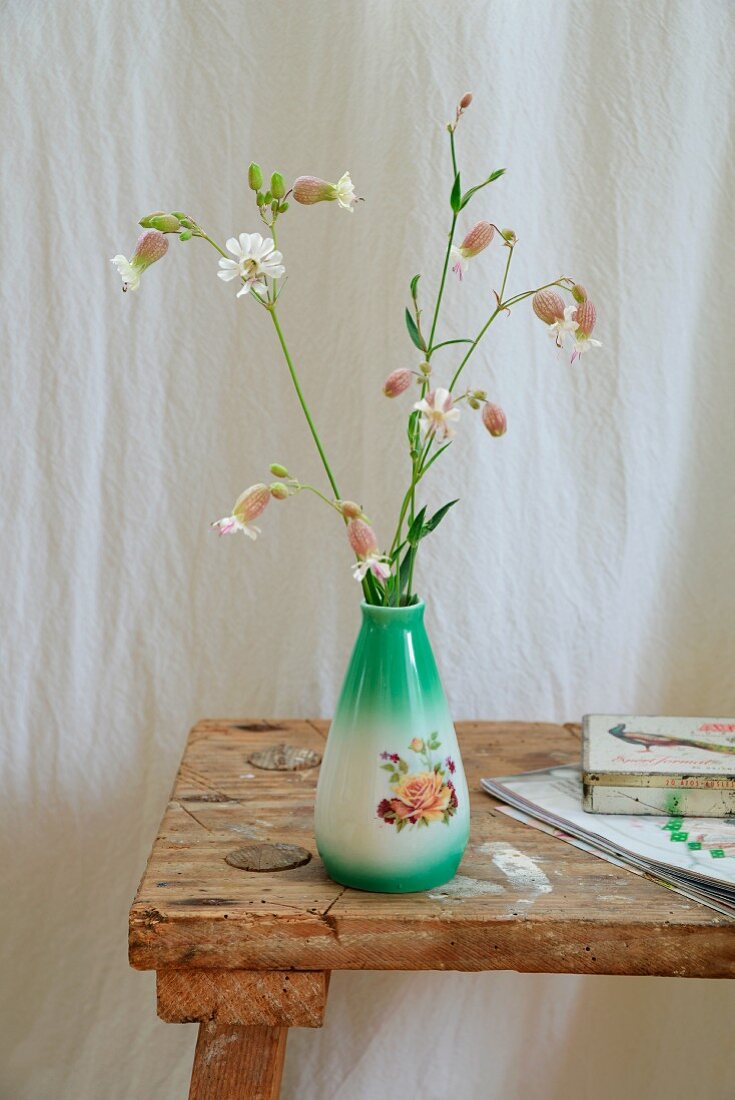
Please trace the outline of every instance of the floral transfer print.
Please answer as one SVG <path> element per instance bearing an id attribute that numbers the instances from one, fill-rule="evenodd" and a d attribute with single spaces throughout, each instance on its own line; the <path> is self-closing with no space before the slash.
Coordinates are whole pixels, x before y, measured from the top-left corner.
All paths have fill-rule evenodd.
<path id="1" fill-rule="evenodd" d="M 408 746 L 409 750 L 418 756 L 424 770 L 411 772 L 409 762 L 396 753 L 381 752 L 380 759 L 385 762 L 380 765 L 388 773 L 388 779 L 391 789 L 391 797 L 381 800 L 377 808 L 378 817 L 388 824 L 395 825 L 397 832 L 408 826 L 428 826 L 432 823 L 440 821 L 447 825 L 459 806 L 455 788 L 451 778 L 457 768 L 450 756 L 442 762 L 433 762 L 432 753 L 441 747 L 436 733 L 432 733 L 426 740 L 414 737 Z"/>

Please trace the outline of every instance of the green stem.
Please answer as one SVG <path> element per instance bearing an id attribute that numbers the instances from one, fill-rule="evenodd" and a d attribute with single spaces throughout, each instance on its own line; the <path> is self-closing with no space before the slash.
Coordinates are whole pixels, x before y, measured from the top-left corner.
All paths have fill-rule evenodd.
<path id="1" fill-rule="evenodd" d="M 457 369 L 453 377 L 448 392 L 452 392 L 466 364 L 490 326 L 501 311 L 503 311 L 506 307 L 502 300 L 506 285 L 511 261 L 513 254 L 513 249 L 511 246 L 506 264 L 500 292 L 498 296 L 498 305 L 488 320 L 477 335 Z"/>
<path id="2" fill-rule="evenodd" d="M 336 499 L 341 499 L 340 492 L 326 456 L 319 436 L 306 401 L 291 357 L 274 307 L 270 305 L 269 310 L 299 402 L 308 424 L 328 479 Z"/>
<path id="3" fill-rule="evenodd" d="M 271 315 L 296 393 L 309 427 L 336 500 L 342 498 L 325 454 L 322 444 L 308 407 L 275 310 L 275 303 L 266 303 L 261 301 Z M 362 582 L 363 595 L 368 603 L 381 604 L 380 593 L 373 577 L 369 575 Z M 199 235 L 211 245 L 221 255 L 227 259 L 227 253 L 210 237 L 199 229 Z M 328 499 L 309 485 L 310 489 L 329 503 Z M 273 238 L 275 246 L 276 239 L 274 230 Z M 348 520 L 343 516 L 346 525 Z"/>

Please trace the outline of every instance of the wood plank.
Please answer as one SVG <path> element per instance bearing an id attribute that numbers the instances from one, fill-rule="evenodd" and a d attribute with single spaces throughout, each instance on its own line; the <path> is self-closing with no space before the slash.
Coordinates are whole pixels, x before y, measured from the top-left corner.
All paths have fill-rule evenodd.
<path id="1" fill-rule="evenodd" d="M 249 754 L 277 740 L 320 750 L 328 723 L 306 721 L 206 720 L 193 729 L 176 785 L 131 913 L 130 959 L 139 969 L 210 968 L 253 970 L 412 969 L 511 970 L 571 973 L 646 974 L 690 976 L 735 976 L 735 923 L 658 886 L 503 816 L 479 786 L 481 776 L 506 774 L 579 759 L 579 741 L 574 732 L 557 725 L 514 722 L 459 722 L 458 731 L 471 791 L 471 839 L 457 879 L 438 890 L 412 895 L 378 895 L 343 889 L 327 878 L 313 841 L 313 804 L 318 768 L 301 771 L 257 771 L 246 762 Z M 309 864 L 280 873 L 251 874 L 226 865 L 226 855 L 249 841 L 299 844 L 313 854 Z M 513 875 L 513 864 L 528 872 Z"/>
<path id="2" fill-rule="evenodd" d="M 187 1023 L 215 1019 L 219 1024 L 262 1025 L 273 1027 L 321 1027 L 324 1019 L 329 975 L 322 972 L 287 972 L 204 969 L 168 969 L 157 972 L 157 1012 L 162 1021 L 174 1023 Z"/>
<path id="3" fill-rule="evenodd" d="M 280 1090 L 288 1029 L 265 1027 L 242 1027 L 209 1021 L 200 1025 L 193 1066 L 189 1095 L 190 1100 L 277 1100 Z"/>

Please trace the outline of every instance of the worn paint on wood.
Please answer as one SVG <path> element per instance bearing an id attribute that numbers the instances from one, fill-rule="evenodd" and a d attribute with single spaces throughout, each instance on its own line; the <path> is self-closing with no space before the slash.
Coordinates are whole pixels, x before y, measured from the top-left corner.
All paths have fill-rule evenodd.
<path id="1" fill-rule="evenodd" d="M 242 1027 L 209 1021 L 200 1025 L 188 1100 L 277 1100 L 279 1095 L 288 1029 L 268 1027 Z"/>
<path id="2" fill-rule="evenodd" d="M 322 751 L 327 722 L 250 720 L 204 720 L 193 729 L 175 787 L 130 916 L 130 959 L 138 969 L 213 968 L 249 970 L 418 969 L 488 970 L 695 976 L 735 976 L 735 922 L 497 812 L 494 801 L 479 789 L 480 778 L 579 760 L 577 732 L 551 724 L 465 722 L 457 726 L 471 793 L 471 838 L 457 880 L 428 894 L 378 895 L 345 889 L 328 880 L 313 841 L 313 806 L 318 770 L 248 772 L 246 758 L 278 737 L 294 746 Z M 224 862 L 238 834 L 258 842 L 297 844 L 313 853 L 309 864 L 279 873 L 248 874 Z"/>

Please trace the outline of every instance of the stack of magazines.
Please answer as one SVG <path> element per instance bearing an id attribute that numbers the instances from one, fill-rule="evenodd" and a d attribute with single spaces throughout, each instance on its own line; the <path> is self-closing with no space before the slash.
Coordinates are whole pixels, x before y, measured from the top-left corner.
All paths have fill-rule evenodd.
<path id="1" fill-rule="evenodd" d="M 567 765 L 505 777 L 482 780 L 484 790 L 506 805 L 498 807 L 501 812 L 617 865 L 649 878 L 687 897 L 730 917 L 735 917 L 735 819 L 636 816 L 589 814 L 582 809 L 582 775 L 580 767 Z"/>

